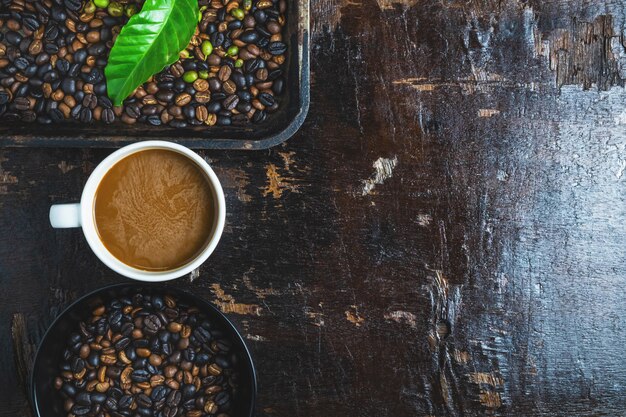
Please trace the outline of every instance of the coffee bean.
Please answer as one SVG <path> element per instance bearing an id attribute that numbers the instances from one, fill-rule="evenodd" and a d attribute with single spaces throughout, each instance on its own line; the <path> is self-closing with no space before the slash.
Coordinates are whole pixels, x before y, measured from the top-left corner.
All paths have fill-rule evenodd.
<path id="1" fill-rule="evenodd" d="M 1 91 L 0 89 L 0 105 L 4 105 L 9 102 L 10 98 L 10 94 L 5 91 Z"/>
<path id="2" fill-rule="evenodd" d="M 30 108 L 30 102 L 27 98 L 23 97 L 19 97 L 14 100 L 14 102 L 15 108 L 22 111 L 27 110 Z"/>
<path id="3" fill-rule="evenodd" d="M 222 91 L 228 95 L 235 94 L 237 90 L 237 87 L 233 80 L 228 80 L 222 84 Z"/>
<path id="4" fill-rule="evenodd" d="M 104 408 L 110 411 L 114 411 L 118 410 L 119 405 L 117 400 L 115 398 L 111 397 L 107 397 L 104 403 Z"/>
<path id="5" fill-rule="evenodd" d="M 131 104 L 126 107 L 125 110 L 126 115 L 134 119 L 136 119 L 141 115 L 141 111 L 138 105 L 136 104 Z"/>
<path id="6" fill-rule="evenodd" d="M 10 31 L 5 34 L 5 40 L 10 44 L 17 46 L 19 45 L 23 38 L 22 37 L 19 33 L 12 31 Z"/>
<path id="7" fill-rule="evenodd" d="M 274 96 L 268 93 L 263 92 L 258 95 L 258 98 L 261 103 L 266 106 L 272 106 L 275 102 Z"/>
<path id="8" fill-rule="evenodd" d="M 64 78 L 61 84 L 61 88 L 65 94 L 74 94 L 76 91 L 76 80 L 73 78 Z"/>
<path id="9" fill-rule="evenodd" d="M 105 108 L 102 112 L 102 119 L 105 123 L 109 124 L 113 122 L 115 119 L 115 115 L 112 109 L 110 108 Z"/>
<path id="10" fill-rule="evenodd" d="M 93 94 L 86 94 L 82 102 L 83 106 L 93 110 L 97 106 L 98 102 L 98 101 L 97 97 Z"/>
<path id="11" fill-rule="evenodd" d="M 81 416 L 86 415 L 91 412 L 91 407 L 83 405 L 78 405 L 78 404 L 71 408 L 72 413 L 76 416 Z"/>
<path id="12" fill-rule="evenodd" d="M 284 43 L 280 42 L 272 42 L 268 45 L 267 49 L 270 54 L 275 55 L 281 55 L 285 53 L 287 49 L 287 47 Z"/>
<path id="13" fill-rule="evenodd" d="M 80 10 L 82 6 L 82 2 L 79 0 L 63 0 L 63 3 L 65 7 L 69 10 L 76 12 Z"/>
<path id="14" fill-rule="evenodd" d="M 182 93 L 177 96 L 175 102 L 177 106 L 183 106 L 189 103 L 190 103 L 192 98 L 190 94 L 186 93 Z"/>
<path id="15" fill-rule="evenodd" d="M 107 397 L 106 394 L 96 392 L 91 394 L 91 399 L 92 403 L 97 404 L 101 404 L 105 402 Z"/>
<path id="16" fill-rule="evenodd" d="M 223 102 L 223 107 L 228 110 L 233 110 L 237 105 L 239 101 L 239 97 L 236 95 L 232 94 L 225 98 Z"/>
<path id="17" fill-rule="evenodd" d="M 161 322 L 158 316 L 157 316 L 153 314 L 147 316 L 144 320 L 144 324 L 147 329 L 152 331 L 155 332 L 159 330 L 161 326 Z M 153 305 L 156 309 L 157 308 L 154 304 L 154 299 L 153 301 Z"/>
<path id="18" fill-rule="evenodd" d="M 207 80 L 201 79 L 197 79 L 193 84 L 194 89 L 198 92 L 204 92 L 208 91 L 209 87 L 209 83 Z"/>
<path id="19" fill-rule="evenodd" d="M 166 404 L 170 407 L 177 407 L 180 403 L 182 399 L 182 395 L 180 391 L 176 390 L 172 390 L 168 395 L 166 399 Z"/>
<path id="20" fill-rule="evenodd" d="M 135 401 L 139 407 L 148 408 L 152 407 L 152 401 L 150 397 L 142 393 L 136 397 Z"/>
<path id="21" fill-rule="evenodd" d="M 129 395 L 124 395 L 119 398 L 118 403 L 117 402 L 118 409 L 130 409 L 134 401 L 133 397 Z"/>
<path id="22" fill-rule="evenodd" d="M 220 81 L 224 82 L 228 80 L 230 78 L 232 71 L 230 67 L 226 65 L 221 67 L 218 73 L 218 77 Z"/>
<path id="23" fill-rule="evenodd" d="M 239 36 L 239 40 L 246 43 L 250 43 L 250 44 L 254 43 L 259 39 L 259 35 L 257 31 L 253 30 L 248 30 L 243 33 Z"/>

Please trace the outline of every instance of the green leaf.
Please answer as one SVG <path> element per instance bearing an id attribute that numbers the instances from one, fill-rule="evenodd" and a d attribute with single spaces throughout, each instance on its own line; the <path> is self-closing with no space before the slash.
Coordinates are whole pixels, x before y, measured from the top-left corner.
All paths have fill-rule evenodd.
<path id="1" fill-rule="evenodd" d="M 153 75 L 177 60 L 179 52 L 187 46 L 196 28 L 199 9 L 197 0 L 146 0 L 140 13 L 135 15 L 124 25 L 111 50 L 105 72 L 108 96 L 117 107 L 139 86 L 149 79 Z"/>

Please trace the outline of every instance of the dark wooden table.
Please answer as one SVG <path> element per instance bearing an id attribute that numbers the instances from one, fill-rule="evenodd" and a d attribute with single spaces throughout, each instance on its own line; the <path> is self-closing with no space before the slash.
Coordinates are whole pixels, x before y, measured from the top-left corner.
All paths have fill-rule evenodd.
<path id="1" fill-rule="evenodd" d="M 464 416 L 493 415 L 542 416 L 617 416 L 626 414 L 626 321 L 626 96 L 625 1 L 313 0 L 312 107 L 303 129 L 285 145 L 263 152 L 204 152 L 224 184 L 229 212 L 224 236 L 217 250 L 196 276 L 180 280 L 181 285 L 213 301 L 235 321 L 250 344 L 259 372 L 258 416 Z M 91 170 L 111 151 L 67 149 L 2 149 L 0 167 L 0 270 L 2 349 L 0 353 L 0 416 L 30 416 L 27 398 L 27 374 L 34 349 L 46 327 L 64 306 L 83 293 L 121 280 L 95 259 L 79 230 L 52 231 L 48 223 L 48 207 L 53 203 L 76 200 Z"/>

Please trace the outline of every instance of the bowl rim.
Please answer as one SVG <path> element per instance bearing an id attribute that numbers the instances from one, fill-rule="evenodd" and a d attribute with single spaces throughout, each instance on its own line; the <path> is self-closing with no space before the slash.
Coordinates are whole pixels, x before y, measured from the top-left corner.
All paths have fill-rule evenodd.
<path id="1" fill-rule="evenodd" d="M 153 287 L 159 290 L 168 290 L 177 293 L 181 293 L 199 303 L 203 304 L 218 315 L 222 317 L 229 328 L 233 331 L 235 336 L 240 342 L 243 347 L 244 355 L 247 360 L 247 365 L 250 369 L 251 379 L 251 386 L 250 399 L 246 416 L 253 417 L 256 406 L 256 401 L 258 385 L 256 368 L 249 348 L 243 337 L 232 321 L 221 311 L 209 301 L 202 298 L 191 292 L 162 283 L 140 282 L 126 282 L 113 284 L 98 288 L 83 295 L 73 301 L 58 314 L 47 328 L 38 344 L 36 352 L 32 363 L 29 381 L 30 384 L 29 395 L 32 408 L 36 417 L 46 417 L 40 410 L 36 394 L 35 377 L 35 368 L 42 354 L 42 347 L 46 339 L 59 321 L 73 308 L 78 304 L 96 295 L 101 292 L 127 287 Z"/>

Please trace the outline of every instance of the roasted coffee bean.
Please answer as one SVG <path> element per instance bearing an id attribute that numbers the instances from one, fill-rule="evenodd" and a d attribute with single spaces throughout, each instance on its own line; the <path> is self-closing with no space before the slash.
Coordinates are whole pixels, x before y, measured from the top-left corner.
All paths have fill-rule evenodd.
<path id="1" fill-rule="evenodd" d="M 228 95 L 235 94 L 237 90 L 237 87 L 233 80 L 228 80 L 222 84 L 222 91 L 226 94 Z"/>
<path id="2" fill-rule="evenodd" d="M 223 107 L 228 110 L 233 110 L 237 105 L 239 101 L 239 97 L 236 95 L 232 94 L 224 99 L 223 103 Z"/>
<path id="3" fill-rule="evenodd" d="M 136 104 L 130 104 L 132 105 L 128 105 L 125 109 L 125 113 L 130 117 L 134 119 L 136 119 L 141 115 L 141 111 L 138 105 Z M 121 316 L 121 312 L 119 312 L 120 318 Z"/>
<path id="4" fill-rule="evenodd" d="M 129 395 L 124 395 L 119 398 L 119 399 L 117 403 L 118 409 L 130 409 L 134 401 L 133 397 Z"/>
<path id="5" fill-rule="evenodd" d="M 232 124 L 232 121 L 230 117 L 219 116 L 217 119 L 217 124 L 223 126 L 227 126 Z"/>
<path id="6" fill-rule="evenodd" d="M 29 65 L 29 61 L 26 58 L 22 57 L 18 57 L 13 63 L 13 64 L 17 69 L 22 71 L 26 69 Z"/>
<path id="7" fill-rule="evenodd" d="M 82 102 L 83 106 L 93 110 L 97 106 L 98 102 L 98 101 L 97 97 L 93 94 L 86 94 Z M 122 349 L 126 346 L 123 347 L 119 349 Z"/>
<path id="8" fill-rule="evenodd" d="M 268 45 L 267 49 L 270 54 L 275 55 L 281 55 L 285 53 L 287 49 L 287 45 L 281 42 L 272 42 Z"/>
<path id="9" fill-rule="evenodd" d="M 135 400 L 136 404 L 140 407 L 146 408 L 150 408 L 152 405 L 152 401 L 150 397 L 142 393 L 137 396 Z"/>
<path id="10" fill-rule="evenodd" d="M 195 107 L 191 105 L 188 105 L 183 108 L 183 112 L 184 116 L 188 119 L 194 119 L 196 115 L 195 108 Z M 187 340 L 189 339 L 184 339 Z"/>
<path id="11" fill-rule="evenodd" d="M 147 118 L 147 121 L 150 125 L 155 126 L 159 126 L 163 123 L 162 122 L 160 117 L 156 115 L 152 115 Z"/>
<path id="12" fill-rule="evenodd" d="M 168 395 L 166 399 L 166 404 L 170 407 L 177 407 L 180 403 L 182 399 L 182 395 L 180 391 L 176 390 L 172 390 Z"/>
<path id="13" fill-rule="evenodd" d="M 115 411 L 117 410 L 119 406 L 118 402 L 115 398 L 111 397 L 107 397 L 104 403 L 104 408 L 110 411 Z"/>
<path id="14" fill-rule="evenodd" d="M 17 46 L 19 45 L 23 38 L 22 37 L 19 33 L 12 31 L 10 31 L 5 34 L 5 39 L 9 44 Z"/>
<path id="15" fill-rule="evenodd" d="M 239 36 L 239 40 L 246 43 L 254 43 L 258 40 L 259 36 L 257 32 L 254 30 L 248 30 L 243 33 Z"/>
<path id="16" fill-rule="evenodd" d="M 265 111 L 258 111 L 254 113 L 253 118 L 253 122 L 258 123 L 265 121 L 267 117 L 267 115 Z"/>
<path id="17" fill-rule="evenodd" d="M 156 95 L 157 100 L 167 103 L 172 101 L 174 97 L 174 93 L 172 91 L 164 90 L 160 90 Z"/>
<path id="18" fill-rule="evenodd" d="M 76 91 L 76 80 L 73 78 L 64 78 L 61 84 L 61 88 L 65 94 L 74 94 Z"/>
<path id="19" fill-rule="evenodd" d="M 90 406 L 82 405 L 78 405 L 78 404 L 73 407 L 72 406 L 71 412 L 76 416 L 82 416 L 86 415 L 91 412 L 91 408 Z"/>
<path id="20" fill-rule="evenodd" d="M 107 397 L 106 394 L 95 392 L 97 393 L 93 393 L 89 396 L 91 397 L 91 401 L 95 404 L 101 404 L 105 402 Z"/>
<path id="21" fill-rule="evenodd" d="M 14 104 L 16 109 L 22 111 L 28 110 L 30 107 L 30 102 L 27 98 L 23 97 L 19 97 L 15 99 L 14 100 L 13 104 Z"/>
<path id="22" fill-rule="evenodd" d="M 3 105 L 9 102 L 10 98 L 10 94 L 5 91 L 1 91 L 0 89 L 0 105 Z"/>
<path id="23" fill-rule="evenodd" d="M 82 6 L 82 2 L 79 0 L 63 0 L 63 3 L 65 7 L 69 10 L 76 12 L 80 10 Z"/>
<path id="24" fill-rule="evenodd" d="M 258 98 L 260 102 L 264 105 L 269 107 L 273 105 L 275 101 L 274 96 L 268 93 L 263 92 L 258 95 Z"/>
<path id="25" fill-rule="evenodd" d="M 189 103 L 191 103 L 190 102 L 192 98 L 190 94 L 186 93 L 182 93 L 177 96 L 175 102 L 177 106 L 183 106 Z"/>
<path id="26" fill-rule="evenodd" d="M 102 119 L 105 123 L 109 124 L 113 122 L 115 119 L 115 115 L 112 109 L 110 108 L 105 108 L 102 112 Z"/>
<path id="27" fill-rule="evenodd" d="M 147 316 L 144 320 L 144 325 L 147 329 L 155 332 L 159 330 L 161 326 L 161 322 L 158 316 L 152 314 Z M 155 300 L 153 300 L 153 307 L 158 308 L 155 304 Z"/>

